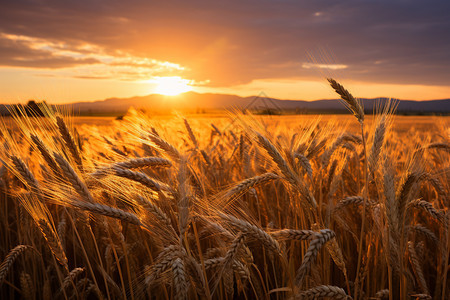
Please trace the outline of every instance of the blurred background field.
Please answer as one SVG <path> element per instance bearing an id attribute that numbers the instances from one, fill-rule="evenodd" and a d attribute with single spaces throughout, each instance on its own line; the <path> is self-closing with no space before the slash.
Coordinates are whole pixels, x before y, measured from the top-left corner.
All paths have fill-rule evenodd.
<path id="1" fill-rule="evenodd" d="M 447 125 L 450 121 L 450 116 L 395 116 L 392 129 L 399 134 L 404 134 L 415 131 L 424 132 L 435 132 L 439 130 L 437 124 L 443 123 Z M 274 116 L 254 116 L 259 120 L 271 124 L 289 125 L 289 127 L 293 127 L 301 125 L 307 120 L 311 120 L 319 118 L 324 122 L 331 120 L 335 120 L 341 124 L 348 124 L 348 130 L 354 132 L 359 130 L 358 124 L 353 123 L 353 116 L 339 114 L 341 115 L 296 115 Z M 219 123 L 225 125 L 233 126 L 236 118 L 230 113 L 222 112 L 224 113 L 206 114 L 189 114 L 185 115 L 191 122 L 206 125 L 210 123 Z M 112 126 L 117 117 L 72 117 L 73 125 L 78 125 Z M 150 116 L 150 118 L 156 122 L 163 124 L 177 118 L 175 115 L 168 115 L 160 116 Z M 366 117 L 368 124 L 372 124 L 374 117 L 369 115 Z"/>

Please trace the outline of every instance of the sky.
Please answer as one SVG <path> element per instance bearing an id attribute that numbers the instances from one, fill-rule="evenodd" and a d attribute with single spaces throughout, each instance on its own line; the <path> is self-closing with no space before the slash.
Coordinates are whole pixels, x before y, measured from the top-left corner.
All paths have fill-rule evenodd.
<path id="1" fill-rule="evenodd" d="M 416 100 L 424 100 L 450 98 L 450 1 L 416 0 L 324 0 L 192 1 L 88 0 L 44 1 L 0 0 L 0 103 L 24 102 L 30 99 L 43 100 L 54 103 L 97 100 L 113 97 L 127 97 L 157 93 L 170 95 L 188 91 L 235 94 L 243 96 L 256 95 L 263 92 L 271 97 L 283 99 L 311 100 L 337 97 L 326 83 L 326 77 L 332 77 L 339 81 L 357 97 L 388 97 Z"/>

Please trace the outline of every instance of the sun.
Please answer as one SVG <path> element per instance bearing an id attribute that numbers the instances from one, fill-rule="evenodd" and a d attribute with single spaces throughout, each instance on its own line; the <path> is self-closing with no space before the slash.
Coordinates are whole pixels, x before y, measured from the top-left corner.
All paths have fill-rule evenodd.
<path id="1" fill-rule="evenodd" d="M 155 77 L 150 81 L 156 84 L 156 88 L 154 90 L 155 93 L 163 95 L 172 96 L 178 95 L 182 93 L 187 92 L 192 90 L 192 87 L 188 84 L 192 81 L 185 79 L 178 76 L 173 76 L 171 77 Z"/>

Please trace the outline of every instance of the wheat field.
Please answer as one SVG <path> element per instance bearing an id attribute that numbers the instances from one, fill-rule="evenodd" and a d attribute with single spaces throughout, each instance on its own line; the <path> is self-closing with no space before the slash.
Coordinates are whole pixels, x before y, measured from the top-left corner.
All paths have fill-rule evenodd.
<path id="1" fill-rule="evenodd" d="M 43 107 L 46 117 L 28 117 L 20 114 L 1 121 L 0 218 L 0 299 L 450 299 L 449 267 L 450 121 L 448 117 L 430 119 L 434 124 L 431 128 L 396 130 L 395 102 L 390 102 L 367 117 L 361 103 L 336 81 L 330 80 L 331 87 L 337 91 L 353 117 L 319 118 L 288 117 L 293 121 L 285 122 L 232 112 L 228 118 L 200 119 L 177 116 L 163 122 L 137 110 L 130 110 L 123 120 L 111 122 L 111 126 L 74 125 L 71 116 Z"/>

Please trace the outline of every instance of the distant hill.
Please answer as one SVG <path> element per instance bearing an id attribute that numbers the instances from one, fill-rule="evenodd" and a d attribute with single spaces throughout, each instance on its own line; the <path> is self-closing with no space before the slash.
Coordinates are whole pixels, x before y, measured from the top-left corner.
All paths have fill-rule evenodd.
<path id="1" fill-rule="evenodd" d="M 275 110 L 294 110 L 300 113 L 340 113 L 346 111 L 345 107 L 336 99 L 319 100 L 313 101 L 291 100 L 283 100 L 271 98 L 257 97 L 242 97 L 234 95 L 188 92 L 177 96 L 165 96 L 157 94 L 127 98 L 112 98 L 98 101 L 86 102 L 79 102 L 68 104 L 73 111 L 77 114 L 109 114 L 107 113 L 121 114 L 125 113 L 130 107 L 151 109 L 158 110 L 163 109 L 167 110 L 178 109 L 202 109 L 206 110 L 217 109 L 239 108 L 240 109 L 246 108 L 256 110 L 262 110 L 266 109 Z M 445 99 L 441 100 L 416 101 L 404 100 L 399 100 L 397 112 L 407 114 L 450 114 L 450 99 Z M 366 112 L 371 113 L 376 106 L 388 100 L 385 98 L 365 99 L 364 97 L 363 101 Z M 8 110 L 6 105 L 0 105 L 0 113 L 3 114 Z"/>

